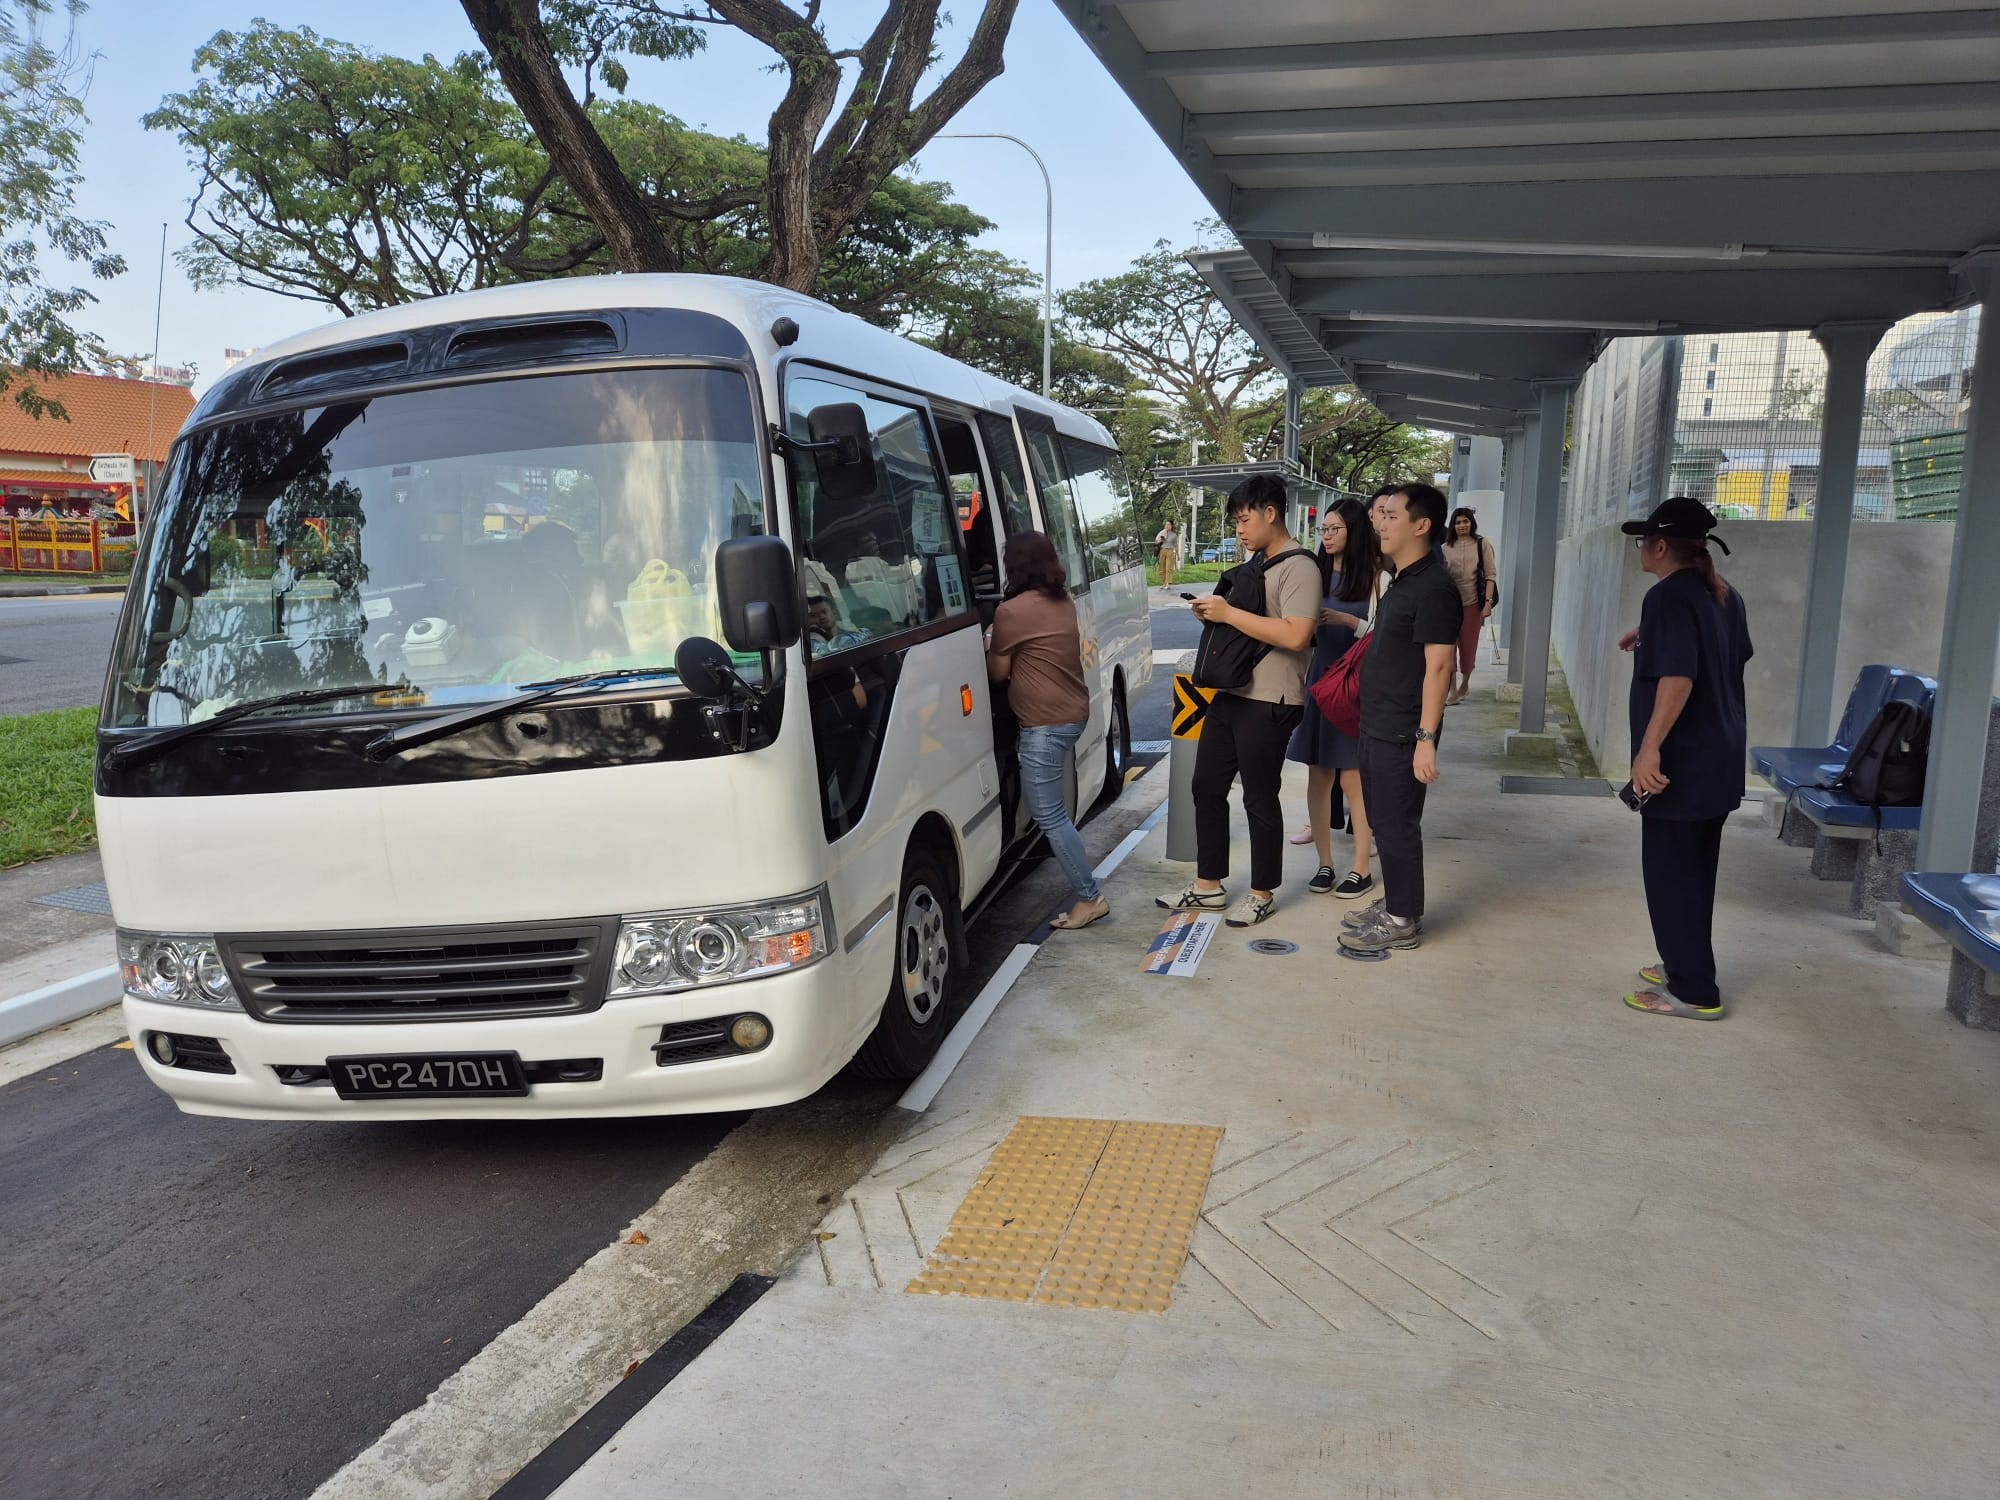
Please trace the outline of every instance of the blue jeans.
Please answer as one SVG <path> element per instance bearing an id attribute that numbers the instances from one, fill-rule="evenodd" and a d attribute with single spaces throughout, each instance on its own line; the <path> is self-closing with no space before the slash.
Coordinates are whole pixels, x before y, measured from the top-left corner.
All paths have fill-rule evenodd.
<path id="1" fill-rule="evenodd" d="M 1025 799 L 1034 822 L 1042 830 L 1079 901 L 1097 901 L 1101 895 L 1079 833 L 1070 818 L 1064 802 L 1064 776 L 1067 752 L 1073 751 L 1086 727 L 1081 723 L 1046 726 L 1023 726 L 1019 732 L 1018 751 Z"/>

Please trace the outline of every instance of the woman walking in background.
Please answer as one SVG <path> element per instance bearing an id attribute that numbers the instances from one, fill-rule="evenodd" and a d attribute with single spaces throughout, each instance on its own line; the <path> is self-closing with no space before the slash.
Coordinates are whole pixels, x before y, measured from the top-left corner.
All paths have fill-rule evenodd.
<path id="1" fill-rule="evenodd" d="M 1452 578 L 1459 587 L 1464 613 L 1458 644 L 1459 679 L 1447 697 L 1447 706 L 1462 703 L 1467 696 L 1483 621 L 1491 614 L 1497 597 L 1497 562 L 1493 546 L 1478 533 L 1476 514 L 1470 509 L 1462 506 L 1452 512 L 1448 537 L 1440 554 Z"/>
<path id="2" fill-rule="evenodd" d="M 1047 535 L 1025 530 L 1008 537 L 1003 556 L 1007 584 L 988 639 L 989 677 L 1008 684 L 1010 706 L 1020 725 L 1018 751 L 1025 801 L 1072 887 L 1073 905 L 1050 924 L 1060 931 L 1088 927 L 1110 913 L 1064 799 L 1064 764 L 1082 735 L 1088 712 L 1088 691 L 1083 673 L 1078 617 L 1063 568 Z"/>
<path id="3" fill-rule="evenodd" d="M 1360 787 L 1358 740 L 1341 733 L 1329 723 L 1307 695 L 1303 717 L 1288 746 L 1287 758 L 1307 765 L 1310 835 L 1319 856 L 1319 868 L 1308 889 L 1350 900 L 1372 890 L 1371 836 Z M 1313 682 L 1344 655 L 1370 613 L 1380 574 L 1380 547 L 1367 510 L 1358 500 L 1343 497 L 1333 502 L 1319 523 L 1320 543 L 1316 558 L 1321 574 L 1321 604 L 1307 683 Z M 1339 878 L 1332 862 L 1333 791 L 1337 782 L 1345 796 L 1354 838 L 1354 854 L 1349 874 Z"/>

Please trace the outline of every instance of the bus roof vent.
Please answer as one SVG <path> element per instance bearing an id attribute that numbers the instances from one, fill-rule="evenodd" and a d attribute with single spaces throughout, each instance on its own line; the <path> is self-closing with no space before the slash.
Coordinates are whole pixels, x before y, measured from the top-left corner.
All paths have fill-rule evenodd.
<path id="1" fill-rule="evenodd" d="M 259 398 L 383 379 L 405 373 L 410 363 L 410 344 L 402 339 L 354 346 L 303 355 L 276 363 L 264 376 L 256 389 Z"/>
<path id="2" fill-rule="evenodd" d="M 501 324 L 467 329 L 452 336 L 443 361 L 444 369 L 515 364 L 614 354 L 622 347 L 621 331 L 605 318 L 588 317 Z"/>

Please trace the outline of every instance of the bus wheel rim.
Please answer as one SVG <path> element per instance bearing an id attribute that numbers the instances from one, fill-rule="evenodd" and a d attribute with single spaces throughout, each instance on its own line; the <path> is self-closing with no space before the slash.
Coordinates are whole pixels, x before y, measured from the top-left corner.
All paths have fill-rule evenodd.
<path id="1" fill-rule="evenodd" d="M 926 885 L 912 887 L 903 910 L 898 955 L 905 1006 L 914 1024 L 927 1025 L 942 1007 L 950 966 L 950 952 L 943 905 Z"/>

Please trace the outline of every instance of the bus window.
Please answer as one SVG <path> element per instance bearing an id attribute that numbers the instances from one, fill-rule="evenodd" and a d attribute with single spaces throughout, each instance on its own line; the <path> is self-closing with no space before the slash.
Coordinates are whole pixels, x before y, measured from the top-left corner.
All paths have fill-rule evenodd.
<path id="1" fill-rule="evenodd" d="M 989 463 L 1005 534 L 1036 529 L 1027 484 L 1013 425 L 1008 419 L 983 412 L 977 420 Z"/>
<path id="2" fill-rule="evenodd" d="M 999 583 L 999 560 L 994 521 L 986 494 L 990 486 L 984 478 L 972 429 L 966 422 L 944 414 L 937 414 L 940 447 L 955 501 L 959 529 L 974 595 L 998 591 Z"/>
<path id="3" fill-rule="evenodd" d="M 1024 421 L 1023 426 L 1048 533 L 1067 574 L 1072 593 L 1083 593 L 1092 577 L 1085 559 L 1073 492 L 1055 432 L 1037 422 Z"/>
<path id="4" fill-rule="evenodd" d="M 1128 488 L 1118 452 L 1064 437 L 1060 440 L 1066 457 L 1082 522 L 1084 551 L 1092 579 L 1105 577 L 1139 562 Z"/>
<path id="5" fill-rule="evenodd" d="M 820 498 L 810 465 L 796 465 L 800 549 L 804 556 L 807 592 L 826 595 L 840 633 L 859 645 L 925 626 L 970 610 L 971 592 L 961 556 L 954 498 L 940 481 L 924 413 L 920 409 L 816 377 L 795 375 L 787 384 L 789 430 L 797 437 L 807 437 L 807 414 L 820 405 L 857 402 L 867 415 L 879 478 L 875 494 L 837 503 Z"/>

